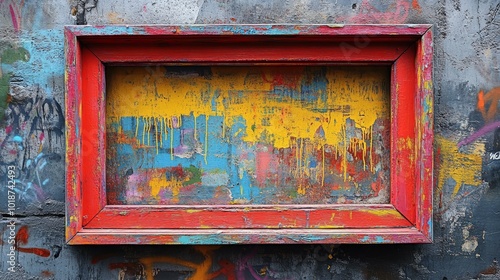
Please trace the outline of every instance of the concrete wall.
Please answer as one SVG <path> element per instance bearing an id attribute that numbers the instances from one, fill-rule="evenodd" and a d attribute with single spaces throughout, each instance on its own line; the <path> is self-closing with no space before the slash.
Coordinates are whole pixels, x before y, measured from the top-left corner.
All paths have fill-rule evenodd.
<path id="1" fill-rule="evenodd" d="M 302 0 L 264 1 L 196 0 L 147 1 L 54 0 L 34 1 L 0 0 L 0 200 L 0 209 L 4 217 L 1 222 L 0 279 L 154 279 L 187 279 L 500 279 L 500 269 L 497 260 L 500 256 L 500 116 L 497 112 L 500 95 L 500 2 L 493 0 L 384 0 L 377 3 L 364 0 Z M 435 44 L 434 78 L 435 92 L 435 187 L 434 198 L 435 243 L 427 245 L 278 245 L 216 246 L 66 246 L 64 240 L 64 155 L 65 151 L 64 124 L 64 59 L 63 26 L 71 24 L 136 24 L 141 23 L 183 24 L 330 23 L 434 23 Z M 10 169 L 15 171 L 17 195 L 15 210 L 15 228 L 9 227 L 10 219 L 7 193 Z M 9 272 L 9 235 L 14 235 L 19 245 L 15 254 L 15 272 Z M 161 259 L 150 267 L 153 258 Z"/>

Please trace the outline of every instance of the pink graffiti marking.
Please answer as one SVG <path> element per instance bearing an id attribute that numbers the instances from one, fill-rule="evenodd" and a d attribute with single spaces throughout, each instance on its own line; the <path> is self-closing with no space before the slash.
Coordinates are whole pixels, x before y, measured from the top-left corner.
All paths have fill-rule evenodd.
<path id="1" fill-rule="evenodd" d="M 244 257 L 238 262 L 237 261 L 236 271 L 237 279 L 246 279 L 245 275 L 245 271 L 249 271 L 252 276 L 254 280 L 265 280 L 269 279 L 267 274 L 265 277 L 262 277 L 257 273 L 249 262 L 249 260 L 253 258 L 256 254 L 256 250 L 255 250 L 251 252 L 251 253 Z"/>
<path id="2" fill-rule="evenodd" d="M 16 12 L 15 12 L 13 4 L 10 4 L 9 7 L 11 17 L 13 26 L 15 31 L 18 32 L 20 28 L 19 25 L 19 21 L 18 23 Z"/>
<path id="3" fill-rule="evenodd" d="M 480 137 L 488 133 L 493 131 L 497 128 L 500 128 L 500 121 L 498 121 L 486 125 L 479 130 L 458 143 L 459 148 L 466 145 L 470 144 L 476 140 Z"/>
<path id="4" fill-rule="evenodd" d="M 480 90 L 478 94 L 477 104 L 477 108 L 486 123 L 486 125 L 457 144 L 459 148 L 465 145 L 470 144 L 482 136 L 488 133 L 493 131 L 498 128 L 500 128 L 500 121 L 493 122 L 497 113 L 498 106 L 500 102 L 500 87 L 496 87 L 484 94 L 483 90 Z"/>

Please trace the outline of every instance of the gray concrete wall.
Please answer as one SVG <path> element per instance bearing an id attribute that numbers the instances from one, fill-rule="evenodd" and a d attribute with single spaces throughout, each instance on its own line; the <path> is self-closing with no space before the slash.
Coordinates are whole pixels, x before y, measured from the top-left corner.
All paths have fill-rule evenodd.
<path id="1" fill-rule="evenodd" d="M 500 279 L 500 268 L 497 262 L 500 256 L 500 161 L 497 153 L 500 149 L 500 116 L 497 112 L 500 95 L 500 3 L 495 0 L 384 0 L 375 2 L 363 0 L 303 0 L 263 1 L 196 0 L 144 1 L 53 0 L 35 1 L 0 0 L 0 209 L 4 217 L 0 223 L 0 279 L 146 279 L 145 274 L 154 275 L 154 279 L 475 279 Z M 63 26 L 71 24 L 155 24 L 166 24 L 349 23 L 429 23 L 434 25 L 435 43 L 434 79 L 435 93 L 435 187 L 434 198 L 435 243 L 426 245 L 262 245 L 228 246 L 66 246 L 64 240 L 64 155 L 65 151 L 64 124 L 64 59 Z M 15 229 L 11 231 L 7 192 L 8 169 L 15 170 L 18 200 L 14 212 L 16 218 Z M 19 246 L 15 254 L 15 272 L 9 272 L 10 234 L 16 235 Z M 150 272 L 142 265 L 148 257 L 164 257 Z"/>

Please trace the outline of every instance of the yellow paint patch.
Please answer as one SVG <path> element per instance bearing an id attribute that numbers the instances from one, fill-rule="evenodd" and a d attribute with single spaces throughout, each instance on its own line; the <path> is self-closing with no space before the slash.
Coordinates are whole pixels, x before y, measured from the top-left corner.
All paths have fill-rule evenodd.
<path id="1" fill-rule="evenodd" d="M 388 77 L 387 73 L 377 68 L 362 71 L 336 67 L 328 67 L 325 75 L 327 80 L 325 88 L 313 93 L 325 97 L 306 101 L 282 94 L 278 97 L 270 92 L 276 89 L 276 76 L 282 68 L 270 67 L 211 67 L 212 74 L 209 78 L 197 75 L 169 75 L 164 68 L 149 69 L 140 67 L 120 67 L 108 71 L 107 108 L 107 121 L 124 117 L 140 117 L 147 120 L 144 129 L 147 133 L 154 124 L 158 132 L 162 127 L 163 119 L 169 128 L 178 128 L 181 117 L 220 116 L 224 117 L 224 127 L 230 127 L 239 117 L 246 121 L 246 129 L 241 132 L 245 141 L 254 143 L 265 141 L 277 148 L 289 148 L 293 138 L 319 141 L 314 135 L 321 125 L 324 134 L 323 144 L 338 145 L 344 141 L 345 123 L 348 118 L 354 121 L 357 127 L 368 133 L 375 120 L 381 117 L 387 118 L 389 110 Z M 303 67 L 289 68 L 284 67 L 284 73 L 289 73 L 292 77 L 285 76 L 285 80 L 300 76 L 293 86 L 297 92 L 305 91 L 299 80 L 305 78 Z M 225 135 L 222 130 L 219 135 Z M 162 136 L 165 131 L 160 131 Z"/>
<path id="2" fill-rule="evenodd" d="M 70 217 L 70 223 L 77 223 L 78 222 L 78 218 L 76 216 L 72 215 Z"/>
<path id="3" fill-rule="evenodd" d="M 396 148 L 398 152 L 404 152 L 402 151 L 408 152 L 409 156 L 409 162 L 414 163 L 415 159 L 415 144 L 412 138 L 408 137 L 404 138 L 399 138 L 397 141 L 397 146 Z M 399 166 L 402 168 L 406 168 L 407 167 Z"/>
<path id="4" fill-rule="evenodd" d="M 156 177 L 152 178 L 149 182 L 149 185 L 151 189 L 151 194 L 153 197 L 157 197 L 161 189 L 164 188 L 170 189 L 172 192 L 173 201 L 176 202 L 178 201 L 178 197 L 180 190 L 182 187 L 182 181 L 177 180 L 176 178 L 172 178 L 171 180 L 167 180 L 165 176 L 160 176 L 162 177 Z"/>
<path id="5" fill-rule="evenodd" d="M 433 84 L 431 80 L 427 80 L 425 81 L 424 82 L 424 89 L 431 90 L 433 89 Z"/>
<path id="6" fill-rule="evenodd" d="M 375 209 L 373 210 L 361 210 L 362 212 L 366 212 L 374 215 L 381 216 L 388 216 L 401 217 L 401 215 L 397 210 L 389 209 Z"/>
<path id="7" fill-rule="evenodd" d="M 447 178 L 453 178 L 456 182 L 452 196 L 455 196 L 458 192 L 461 186 L 464 184 L 476 186 L 481 184 L 482 154 L 483 156 L 485 150 L 484 143 L 477 143 L 471 144 L 471 151 L 466 153 L 460 152 L 457 147 L 457 143 L 437 135 L 436 140 L 438 146 L 440 157 L 440 165 L 438 177 L 438 188 L 442 189 Z"/>

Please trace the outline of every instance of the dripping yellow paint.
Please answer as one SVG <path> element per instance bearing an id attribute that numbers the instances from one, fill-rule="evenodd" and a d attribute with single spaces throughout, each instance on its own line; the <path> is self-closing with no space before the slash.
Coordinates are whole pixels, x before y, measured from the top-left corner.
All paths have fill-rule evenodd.
<path id="1" fill-rule="evenodd" d="M 355 125 L 365 133 L 371 134 L 371 127 L 378 118 L 387 118 L 389 110 L 388 95 L 384 87 L 390 82 L 386 71 L 359 71 L 338 67 L 326 67 L 326 87 L 317 93 L 324 98 L 306 102 L 290 96 L 283 95 L 277 98 L 271 93 L 278 88 L 294 87 L 297 92 L 305 91 L 303 82 L 292 81 L 287 85 L 281 85 L 273 75 L 280 72 L 289 73 L 293 76 L 304 71 L 301 67 L 282 69 L 278 67 L 221 67 L 210 67 L 211 76 L 195 75 L 169 75 L 164 68 L 147 69 L 143 67 L 118 67 L 109 72 L 107 79 L 113 85 L 107 88 L 107 117 L 108 123 L 112 118 L 131 117 L 143 120 L 142 144 L 150 143 L 150 138 L 144 139 L 144 135 L 151 130 L 153 125 L 164 126 L 161 135 L 168 133 L 166 127 L 173 128 L 175 118 L 176 127 L 180 126 L 181 117 L 194 117 L 195 122 L 197 116 L 222 116 L 224 120 L 224 127 L 230 127 L 238 117 L 246 122 L 243 140 L 253 143 L 265 140 L 277 148 L 290 148 L 293 138 L 314 140 L 316 132 L 320 126 L 324 132 L 322 144 L 337 146 L 342 142 L 345 155 L 348 143 L 345 143 L 346 132 L 344 126 L 348 118 L 354 121 Z M 366 145 L 357 145 L 355 149 L 362 149 L 365 155 Z M 123 92 L 133 93 L 124 98 Z M 219 131 L 220 135 L 225 135 L 223 131 Z M 135 127 L 137 136 L 139 128 Z"/>

